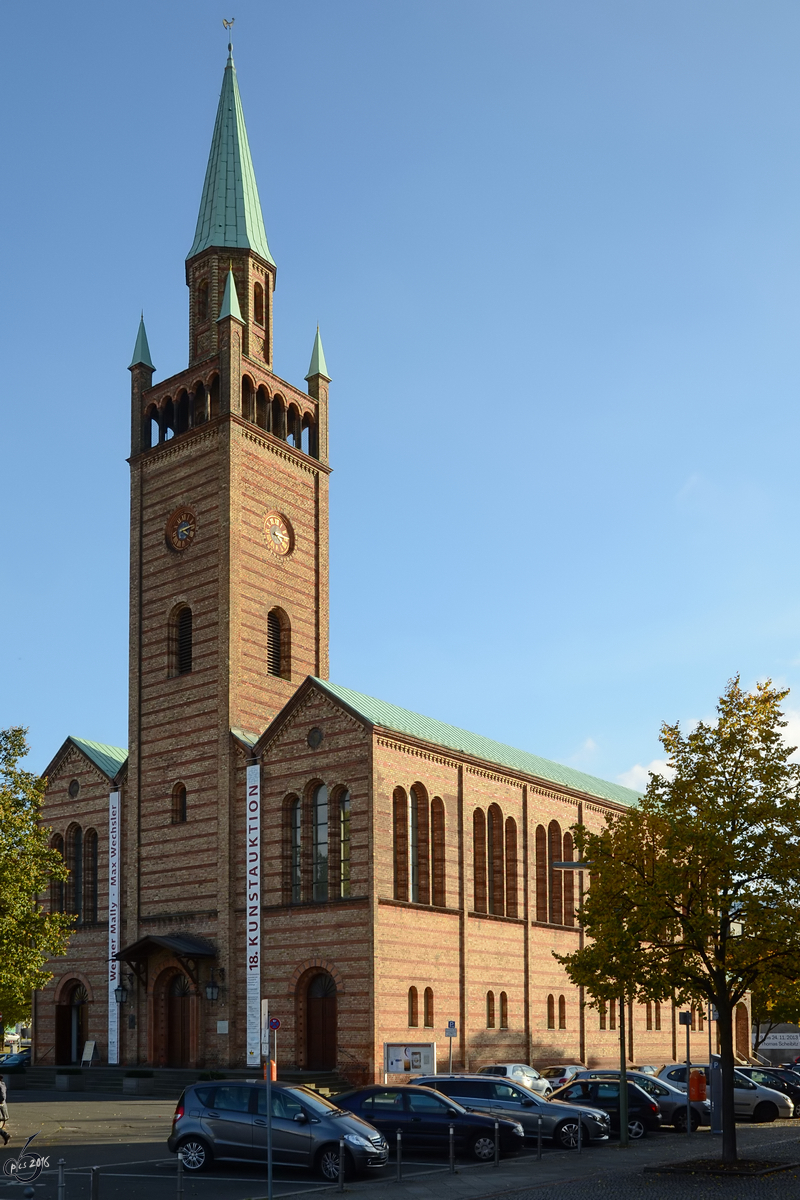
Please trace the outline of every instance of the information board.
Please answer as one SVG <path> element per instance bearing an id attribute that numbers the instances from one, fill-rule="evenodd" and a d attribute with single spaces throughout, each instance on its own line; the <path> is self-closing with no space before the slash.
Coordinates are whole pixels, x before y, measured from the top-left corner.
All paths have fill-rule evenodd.
<path id="1" fill-rule="evenodd" d="M 432 1043 L 384 1043 L 384 1071 L 388 1074 L 436 1074 L 436 1042 Z"/>

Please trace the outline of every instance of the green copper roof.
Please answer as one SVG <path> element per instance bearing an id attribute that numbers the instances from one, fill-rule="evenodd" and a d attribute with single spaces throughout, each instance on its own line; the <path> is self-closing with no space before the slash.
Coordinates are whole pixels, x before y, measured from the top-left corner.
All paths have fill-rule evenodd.
<path id="1" fill-rule="evenodd" d="M 211 247 L 251 249 L 270 264 L 275 265 L 269 250 L 247 136 L 243 112 L 232 54 L 228 55 L 203 189 L 194 241 L 187 257 L 190 258 Z"/>
<path id="2" fill-rule="evenodd" d="M 236 286 L 232 269 L 230 267 L 226 280 L 222 304 L 218 321 L 232 316 L 241 321 L 243 320 L 241 314 Z"/>
<path id="3" fill-rule="evenodd" d="M 111 779 L 115 777 L 126 760 L 128 756 L 127 750 L 122 748 L 98 743 L 70 735 L 69 740 L 85 753 L 94 763 L 102 771 Z"/>
<path id="4" fill-rule="evenodd" d="M 308 380 L 317 375 L 322 376 L 330 381 L 320 335 L 319 326 L 317 326 L 316 334 L 309 369 L 305 379 Z"/>
<path id="5" fill-rule="evenodd" d="M 546 780 L 609 801 L 628 806 L 637 804 L 641 796 L 636 791 L 603 780 L 532 754 L 401 708 L 320 679 L 313 679 L 318 686 L 347 705 L 370 723 L 436 745 L 443 746 L 481 760 L 511 769 L 516 772 Z"/>
<path id="6" fill-rule="evenodd" d="M 142 364 L 154 370 L 155 368 L 152 362 L 150 354 L 149 346 L 142 313 L 132 359 L 129 369 L 138 364 Z"/>

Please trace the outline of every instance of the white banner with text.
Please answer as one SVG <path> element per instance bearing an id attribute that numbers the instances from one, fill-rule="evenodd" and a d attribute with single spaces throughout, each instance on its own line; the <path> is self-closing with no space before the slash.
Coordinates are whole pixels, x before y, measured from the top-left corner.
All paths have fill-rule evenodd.
<path id="1" fill-rule="evenodd" d="M 119 984 L 121 963 L 114 958 L 120 949 L 120 791 L 111 791 L 109 798 L 109 836 L 108 840 L 109 858 L 108 915 L 108 1064 L 113 1065 L 119 1064 L 119 1006 L 116 1001 L 115 990 Z"/>
<path id="2" fill-rule="evenodd" d="M 246 811 L 246 936 L 247 1067 L 260 1064 L 261 1040 L 261 820 L 260 764 L 247 766 Z"/>

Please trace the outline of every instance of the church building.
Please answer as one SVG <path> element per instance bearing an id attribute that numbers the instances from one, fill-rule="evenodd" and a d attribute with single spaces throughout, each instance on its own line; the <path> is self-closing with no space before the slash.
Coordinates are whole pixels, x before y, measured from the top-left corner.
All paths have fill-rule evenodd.
<path id="1" fill-rule="evenodd" d="M 273 309 L 277 268 L 268 246 L 233 59 L 228 55 L 194 239 L 186 261 L 189 308 L 188 366 L 158 383 L 142 321 L 131 364 L 131 432 L 129 746 L 125 750 L 70 735 L 50 762 L 43 818 L 71 871 L 66 885 L 53 885 L 48 904 L 76 915 L 68 953 L 49 964 L 54 978 L 34 999 L 34 1063 L 75 1064 L 92 1040 L 101 1063 L 223 1069 L 260 1065 L 261 1000 L 280 1021 L 278 1067 L 336 1071 L 354 1081 L 383 1078 L 385 1045 L 415 1048 L 434 1042 L 440 1071 L 452 1040 L 454 1067 L 468 1070 L 496 1061 L 613 1063 L 618 1057 L 618 1011 L 588 1008 L 551 953 L 572 952 L 583 938 L 575 914 L 582 874 L 556 865 L 573 859 L 572 825 L 602 826 L 607 814 L 638 802 L 634 791 L 356 692 L 328 679 L 328 434 L 330 378 L 318 329 L 303 388 L 273 372 Z M 628 1052 L 632 1062 L 665 1062 L 678 1053 L 675 1009 L 653 1004 L 629 1008 Z M 694 1054 L 705 1058 L 708 1032 L 697 1013 Z"/>

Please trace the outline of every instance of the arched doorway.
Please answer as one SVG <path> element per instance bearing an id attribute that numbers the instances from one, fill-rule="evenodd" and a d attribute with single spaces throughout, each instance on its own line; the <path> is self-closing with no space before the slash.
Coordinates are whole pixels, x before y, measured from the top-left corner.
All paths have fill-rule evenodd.
<path id="1" fill-rule="evenodd" d="M 167 1066 L 181 1068 L 189 1066 L 190 1052 L 190 1007 L 191 985 L 189 980 L 184 974 L 180 973 L 173 976 L 168 986 L 167 1005 Z"/>
<path id="2" fill-rule="evenodd" d="M 318 1070 L 331 1070 L 335 1068 L 337 1056 L 337 992 L 335 980 L 328 972 L 320 972 L 312 977 L 308 983 L 306 995 L 306 1068 Z"/>
<path id="3" fill-rule="evenodd" d="M 748 1011 L 744 1002 L 736 1005 L 735 1016 L 735 1036 L 736 1054 L 740 1059 L 749 1060 L 751 1053 L 751 1046 Z"/>
<path id="4" fill-rule="evenodd" d="M 64 989 L 65 1000 L 56 1005 L 55 1054 L 56 1065 L 71 1065 L 80 1063 L 84 1045 L 88 1037 L 88 1011 L 89 997 L 86 987 L 77 981 Z"/>

